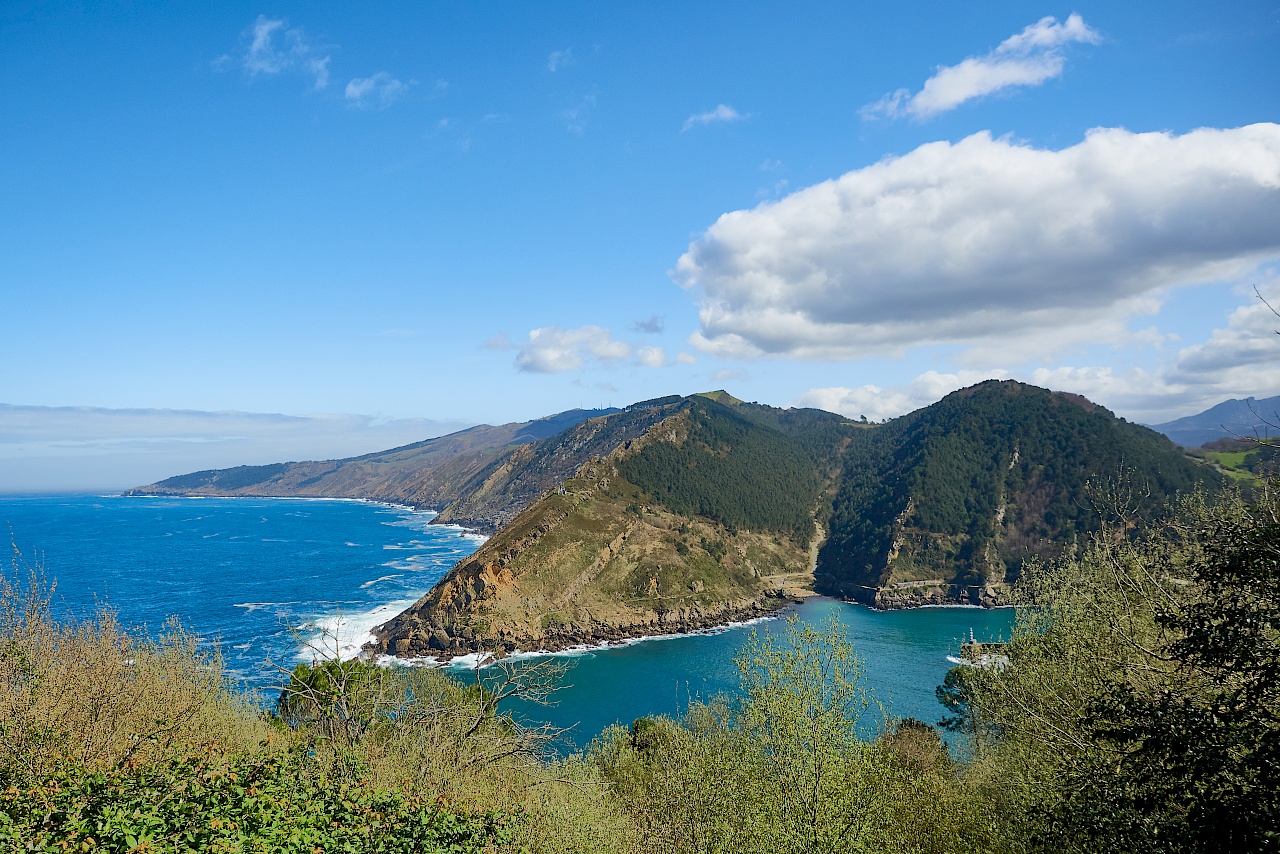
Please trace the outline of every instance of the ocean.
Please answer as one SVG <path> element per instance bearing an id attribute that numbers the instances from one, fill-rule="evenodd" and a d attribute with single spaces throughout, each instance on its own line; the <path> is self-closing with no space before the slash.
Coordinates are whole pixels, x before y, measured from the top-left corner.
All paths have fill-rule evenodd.
<path id="1" fill-rule="evenodd" d="M 209 647 L 218 647 L 231 680 L 270 704 L 289 668 L 322 655 L 353 655 L 369 637 L 369 630 L 414 602 L 456 563 L 476 550 L 484 539 L 455 526 L 431 525 L 432 513 L 360 501 L 291 499 L 77 496 L 0 497 L 0 525 L 8 525 L 20 563 L 41 566 L 48 581 L 57 582 L 52 607 L 60 615 L 84 615 L 103 605 L 114 610 L 124 626 L 155 634 L 174 618 Z M 677 714 L 691 702 L 736 689 L 737 673 L 733 661 L 750 632 L 786 629 L 778 619 L 706 634 L 654 639 L 612 649 L 581 651 L 564 657 L 573 667 L 553 706 L 520 706 L 512 709 L 525 718 L 570 728 L 567 745 L 582 746 L 610 725 L 653 714 Z M 933 694 L 950 665 L 946 660 L 972 632 L 979 640 L 1007 639 L 1015 616 L 1010 609 L 940 608 L 881 612 L 817 597 L 786 611 L 811 624 L 835 618 L 865 664 L 866 682 L 891 715 L 936 722 L 944 712 Z M 462 679 L 472 675 L 455 667 Z"/>

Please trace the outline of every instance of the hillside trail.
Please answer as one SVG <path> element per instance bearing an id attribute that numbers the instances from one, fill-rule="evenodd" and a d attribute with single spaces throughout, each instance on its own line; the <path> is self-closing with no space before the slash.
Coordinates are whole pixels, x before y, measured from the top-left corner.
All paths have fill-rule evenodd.
<path id="1" fill-rule="evenodd" d="M 818 595 L 814 588 L 818 553 L 826 538 L 826 532 L 820 524 L 815 521 L 815 533 L 809 547 L 808 564 L 804 570 L 795 572 L 763 576 L 763 579 L 772 583 L 787 595 L 794 598 L 808 598 Z"/>

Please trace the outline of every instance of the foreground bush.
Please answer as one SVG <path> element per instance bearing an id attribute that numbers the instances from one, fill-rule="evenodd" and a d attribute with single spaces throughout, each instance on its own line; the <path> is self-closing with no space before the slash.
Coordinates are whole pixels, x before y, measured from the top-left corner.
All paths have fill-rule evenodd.
<path id="1" fill-rule="evenodd" d="M 683 719 L 640 719 L 629 729 L 611 730 L 594 749 L 595 760 L 645 830 L 649 850 L 671 852 L 825 852 L 883 851 L 932 852 L 987 849 L 986 825 L 960 794 L 958 771 L 934 729 L 918 722 L 899 722 L 877 740 L 865 739 L 885 722 L 866 718 L 879 709 L 862 682 L 862 666 L 836 623 L 817 629 L 793 621 L 783 636 L 753 635 L 737 661 L 743 684 L 743 699 L 694 705 Z"/>
<path id="2" fill-rule="evenodd" d="M 1117 852 L 1280 851 L 1280 500 L 1269 492 L 1252 505 L 1237 495 L 1186 499 L 1160 524 L 1139 530 L 1122 518 L 1062 562 L 1028 566 L 1018 588 L 1024 607 L 1005 657 L 952 671 L 939 693 L 952 713 L 944 722 L 967 740 L 958 761 L 926 723 L 888 720 L 863 684 L 861 666 L 837 624 L 815 628 L 792 622 L 783 633 L 753 635 L 738 659 L 741 695 L 693 704 L 681 718 L 656 717 L 609 730 L 581 755 L 558 759 L 549 750 L 557 732 L 524 724 L 499 710 L 510 696 L 546 701 L 564 673 L 560 659 L 497 663 L 467 686 L 442 671 L 333 661 L 294 668 L 273 713 L 264 713 L 224 687 L 220 663 L 175 626 L 154 641 L 133 637 L 105 611 L 83 621 L 55 622 L 41 584 L 0 579 L 0 850 L 467 852 L 618 854 L 882 852 Z"/>
<path id="3" fill-rule="evenodd" d="M 998 813 L 1011 819 L 1004 832 L 1037 850 L 1155 852 L 1280 851 L 1280 502 L 1272 491 L 1251 505 L 1235 494 L 1223 495 L 1212 505 L 1199 496 L 1186 499 L 1160 524 L 1126 537 L 1124 524 L 1098 537 L 1078 558 L 1031 569 L 1021 588 L 1025 603 L 1004 669 L 973 668 L 954 688 L 976 756 L 969 773 L 976 792 L 1003 806 Z"/>
<path id="4" fill-rule="evenodd" d="M 88 850 L 110 852 L 308 852 L 354 851 L 393 854 L 490 851 L 513 838 L 512 821 L 500 815 L 461 816 L 422 796 L 379 791 L 360 783 L 343 782 L 316 771 L 305 755 L 296 753 L 254 757 L 210 756 L 95 772 L 77 766 L 0 792 L 0 843 L 28 851 Z"/>

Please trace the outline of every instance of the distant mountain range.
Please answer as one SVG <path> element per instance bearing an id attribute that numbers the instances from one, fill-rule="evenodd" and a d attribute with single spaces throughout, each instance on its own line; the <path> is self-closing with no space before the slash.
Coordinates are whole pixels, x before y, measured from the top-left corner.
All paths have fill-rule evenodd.
<path id="1" fill-rule="evenodd" d="M 293 495 L 370 498 L 438 509 L 438 519 L 494 533 L 482 548 L 458 565 L 424 598 L 378 631 L 378 650 L 399 655 L 456 655 L 480 649 L 552 648 L 639 635 L 688 630 L 764 613 L 811 589 L 884 607 L 950 603 L 999 604 L 1029 556 L 1052 557 L 1099 526 L 1090 491 L 1119 481 L 1143 498 L 1135 513 L 1152 512 L 1179 491 L 1222 485 L 1224 476 L 1150 429 L 1125 421 L 1082 398 L 1009 381 L 988 381 L 882 425 L 862 424 L 821 410 L 784 410 L 742 401 L 722 391 L 641 401 L 622 410 L 575 411 L 517 425 L 483 426 L 366 457 L 198 472 L 137 489 L 142 494 Z"/>
<path id="2" fill-rule="evenodd" d="M 353 497 L 443 511 L 441 522 L 452 521 L 490 534 L 513 517 L 541 490 L 572 473 L 573 468 L 545 464 L 530 471 L 530 446 L 589 420 L 613 414 L 617 409 L 582 410 L 576 409 L 531 421 L 494 426 L 481 425 L 440 437 L 358 457 L 337 460 L 290 462 L 194 472 L 130 490 L 128 494 L 306 497 Z M 517 474 L 525 475 L 519 489 L 504 491 L 502 503 L 493 498 L 495 478 L 507 483 Z"/>
<path id="3" fill-rule="evenodd" d="M 1200 413 L 1150 427 L 1162 433 L 1181 446 L 1189 448 L 1202 446 L 1219 439 L 1249 437 L 1274 437 L 1280 434 L 1280 396 L 1258 400 L 1253 398 L 1227 400 Z"/>

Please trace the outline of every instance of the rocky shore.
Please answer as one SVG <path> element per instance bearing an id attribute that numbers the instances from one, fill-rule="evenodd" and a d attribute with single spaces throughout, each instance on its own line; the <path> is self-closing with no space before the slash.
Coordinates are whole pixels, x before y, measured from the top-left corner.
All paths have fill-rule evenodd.
<path id="1" fill-rule="evenodd" d="M 931 580 L 916 582 L 904 582 L 883 587 L 859 587 L 847 592 L 846 599 L 880 610 L 896 610 L 932 606 L 954 606 L 1003 607 L 1011 604 L 1008 585 L 994 584 L 966 586 Z"/>
<path id="2" fill-rule="evenodd" d="M 365 647 L 371 654 L 408 658 L 429 657 L 446 660 L 482 651 L 505 655 L 520 650 L 556 652 L 572 648 L 616 644 L 647 637 L 703 632 L 742 622 L 769 616 L 801 600 L 776 589 L 756 599 L 728 602 L 719 607 L 693 606 L 638 615 L 628 620 L 589 620 L 548 627 L 546 631 L 534 633 L 516 628 L 500 627 L 483 637 L 469 626 L 454 628 L 423 619 L 418 613 L 408 611 L 374 629 L 375 642 Z"/>

